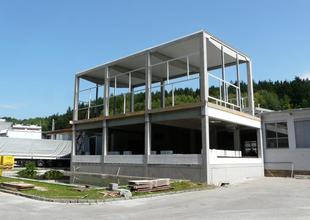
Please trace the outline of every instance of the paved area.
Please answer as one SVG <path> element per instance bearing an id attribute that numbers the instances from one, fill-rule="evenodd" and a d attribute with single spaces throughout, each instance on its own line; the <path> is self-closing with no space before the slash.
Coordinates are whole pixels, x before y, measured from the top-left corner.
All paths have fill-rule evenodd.
<path id="1" fill-rule="evenodd" d="M 193 192 L 150 198 L 90 205 L 84 204 L 62 204 L 37 201 L 8 194 L 0 193 L 0 213 L 1 219 L 45 220 L 52 219 L 114 219 L 118 220 L 127 219 L 145 219 L 149 220 L 154 219 L 226 219 L 310 219 L 310 180 L 301 180 L 285 178 L 262 178 L 257 180 L 253 180 L 243 183 L 206 191 Z"/>

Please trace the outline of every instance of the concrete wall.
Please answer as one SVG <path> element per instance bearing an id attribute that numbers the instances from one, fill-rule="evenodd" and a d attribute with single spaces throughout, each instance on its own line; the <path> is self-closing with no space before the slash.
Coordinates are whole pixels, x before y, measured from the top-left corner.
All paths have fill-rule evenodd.
<path id="1" fill-rule="evenodd" d="M 147 166 L 135 164 L 105 164 L 83 163 L 72 163 L 71 171 L 83 172 L 108 174 L 115 175 L 118 173 L 120 175 L 130 176 L 145 177 L 165 178 L 182 179 L 189 179 L 195 181 L 202 181 L 201 173 L 202 175 L 202 170 L 200 165 L 149 165 Z"/>
<path id="2" fill-rule="evenodd" d="M 287 170 L 291 171 L 292 167 L 296 171 L 310 171 L 310 148 L 296 148 L 296 142 L 294 122 L 304 120 L 310 120 L 310 109 L 304 109 L 302 110 L 291 110 L 280 112 L 276 112 L 264 113 L 262 116 L 262 122 L 264 150 L 265 166 L 266 169 L 277 170 Z M 287 122 L 288 130 L 288 136 L 289 148 L 276 149 L 268 148 L 266 146 L 266 137 L 265 124 L 271 122 Z"/>
<path id="3" fill-rule="evenodd" d="M 262 177 L 264 176 L 264 167 L 263 163 L 254 163 L 250 164 L 211 164 L 210 166 L 211 178 L 211 182 L 216 185 L 220 184 L 221 183 L 236 183 L 255 178 Z"/>
<path id="4" fill-rule="evenodd" d="M 99 173 L 109 174 L 116 175 L 116 174 L 130 176 L 150 177 L 161 178 L 188 179 L 195 181 L 203 181 L 202 172 L 203 172 L 200 165 L 148 165 L 148 166 L 133 164 L 107 164 L 99 165 L 101 164 L 79 163 L 73 163 L 73 168 L 80 172 Z M 211 180 L 211 184 L 217 185 L 221 183 L 235 183 L 244 181 L 249 179 L 256 178 L 264 176 L 264 168 L 263 164 L 210 164 Z"/>

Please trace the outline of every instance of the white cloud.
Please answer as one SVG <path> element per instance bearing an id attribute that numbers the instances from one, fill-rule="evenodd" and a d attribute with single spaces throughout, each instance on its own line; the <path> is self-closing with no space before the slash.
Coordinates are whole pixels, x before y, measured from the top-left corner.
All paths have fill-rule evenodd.
<path id="1" fill-rule="evenodd" d="M 300 75 L 301 80 L 302 79 L 309 79 L 310 81 L 310 72 L 306 72 Z"/>
<path id="2" fill-rule="evenodd" d="M 15 109 L 18 107 L 16 105 L 8 104 L 0 104 L 0 109 Z"/>

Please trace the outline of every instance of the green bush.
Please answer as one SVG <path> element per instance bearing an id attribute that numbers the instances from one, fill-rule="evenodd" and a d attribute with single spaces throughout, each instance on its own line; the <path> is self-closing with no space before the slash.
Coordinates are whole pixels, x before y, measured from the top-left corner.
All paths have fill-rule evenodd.
<path id="1" fill-rule="evenodd" d="M 26 162 L 25 169 L 22 170 L 17 173 L 18 175 L 19 176 L 25 178 L 29 178 L 33 179 L 37 178 L 37 173 L 36 169 L 37 170 L 36 166 L 34 162 L 28 162 L 27 164 Z"/>
<path id="2" fill-rule="evenodd" d="M 63 178 L 64 174 L 63 176 L 63 173 L 57 170 L 50 170 L 46 172 L 43 175 L 43 179 L 47 179 L 49 180 L 53 179 L 54 180 Z"/>

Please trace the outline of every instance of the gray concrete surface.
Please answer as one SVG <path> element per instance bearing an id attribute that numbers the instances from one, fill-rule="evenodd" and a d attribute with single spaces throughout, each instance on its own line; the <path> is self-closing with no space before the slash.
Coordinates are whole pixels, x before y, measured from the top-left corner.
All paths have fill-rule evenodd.
<path id="1" fill-rule="evenodd" d="M 145 219 L 149 220 L 154 219 L 226 219 L 310 219 L 310 180 L 302 180 L 283 178 L 260 178 L 262 179 L 253 180 L 240 184 L 204 191 L 192 192 L 151 198 L 122 201 L 118 201 L 107 203 L 90 205 L 82 204 L 62 204 L 37 201 L 8 194 L 0 193 L 0 219 L 46 220 L 51 219 L 114 219 L 118 220 L 127 219 Z"/>

